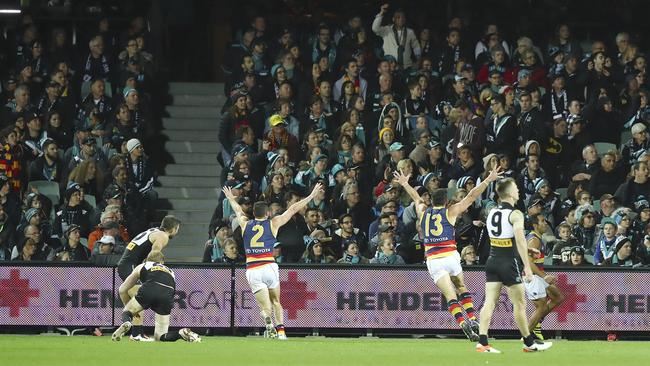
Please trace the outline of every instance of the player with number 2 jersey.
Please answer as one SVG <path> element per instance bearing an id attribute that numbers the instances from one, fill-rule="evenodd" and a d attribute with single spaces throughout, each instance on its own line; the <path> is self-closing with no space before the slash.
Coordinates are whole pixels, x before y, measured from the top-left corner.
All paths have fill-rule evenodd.
<path id="1" fill-rule="evenodd" d="M 324 190 L 319 182 L 309 196 L 289 206 L 283 214 L 269 218 L 269 208 L 266 202 L 256 202 L 253 207 L 253 219 L 249 220 L 246 216 L 229 187 L 224 187 L 223 192 L 228 199 L 235 214 L 242 230 L 246 257 L 246 277 L 257 302 L 261 310 L 261 315 L 266 327 L 265 336 L 269 338 L 287 339 L 283 323 L 283 309 L 280 303 L 280 287 L 279 270 L 272 254 L 278 230 L 319 194 Z M 274 314 L 276 326 L 275 327 L 272 318 Z"/>

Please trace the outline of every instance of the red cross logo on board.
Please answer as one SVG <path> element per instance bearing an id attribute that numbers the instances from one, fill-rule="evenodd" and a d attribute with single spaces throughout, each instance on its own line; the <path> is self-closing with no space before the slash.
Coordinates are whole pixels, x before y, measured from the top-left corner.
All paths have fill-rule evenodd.
<path id="1" fill-rule="evenodd" d="M 281 288 L 282 290 L 281 301 L 288 314 L 288 319 L 296 319 L 297 317 L 298 310 L 302 310 L 307 308 L 307 300 L 315 300 L 317 296 L 317 292 L 307 290 L 307 283 L 303 281 L 298 281 L 298 276 L 296 271 L 288 271 L 288 281 L 281 281 Z"/>
<path id="2" fill-rule="evenodd" d="M 33 289 L 29 287 L 29 279 L 21 279 L 19 269 L 11 269 L 9 279 L 0 279 L 0 308 L 4 307 L 8 307 L 10 317 L 20 317 L 20 309 L 23 307 L 29 307 L 29 299 L 32 297 L 39 297 L 39 289 Z"/>
<path id="3" fill-rule="evenodd" d="M 579 294 L 577 291 L 577 285 L 568 283 L 567 276 L 566 274 L 559 274 L 558 279 L 556 285 L 562 292 L 565 296 L 565 299 L 563 303 L 554 310 L 557 312 L 558 322 L 566 322 L 568 313 L 575 313 L 577 309 L 577 303 L 585 303 L 587 299 L 585 294 Z"/>

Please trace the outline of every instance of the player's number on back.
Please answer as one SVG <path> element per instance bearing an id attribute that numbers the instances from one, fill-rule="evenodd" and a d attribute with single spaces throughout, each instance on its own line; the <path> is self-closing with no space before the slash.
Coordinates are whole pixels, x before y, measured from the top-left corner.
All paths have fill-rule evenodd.
<path id="1" fill-rule="evenodd" d="M 443 231 L 442 220 L 442 216 L 439 214 L 431 215 L 431 213 L 427 213 L 425 220 L 425 231 L 430 234 L 436 236 L 440 235 Z M 430 228 L 430 224 L 433 224 L 433 229 Z"/>
<path id="2" fill-rule="evenodd" d="M 501 222 L 502 218 L 502 214 L 500 211 L 496 211 L 492 217 L 491 221 L 492 227 L 490 231 L 493 236 L 496 237 L 500 236 L 502 232 Z"/>
<path id="3" fill-rule="evenodd" d="M 250 247 L 254 248 L 257 247 L 264 247 L 264 243 L 258 241 L 260 238 L 264 233 L 264 227 L 261 225 L 257 225 L 253 226 L 252 231 L 255 233 L 252 238 L 250 243 Z"/>

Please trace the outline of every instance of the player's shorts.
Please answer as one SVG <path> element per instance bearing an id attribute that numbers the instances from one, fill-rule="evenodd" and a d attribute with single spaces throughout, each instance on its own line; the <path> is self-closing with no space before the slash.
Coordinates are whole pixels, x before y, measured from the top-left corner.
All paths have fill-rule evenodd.
<path id="1" fill-rule="evenodd" d="M 271 263 L 266 265 L 246 270 L 246 278 L 250 286 L 253 293 L 255 293 L 265 288 L 270 289 L 278 288 L 280 286 L 279 273 L 279 269 L 277 263 Z"/>
<path id="2" fill-rule="evenodd" d="M 460 256 L 458 252 L 454 251 L 452 255 L 440 258 L 434 258 L 426 260 L 428 271 L 432 279 L 436 282 L 442 277 L 446 274 L 448 274 L 451 276 L 457 276 L 462 272 L 462 268 L 460 262 Z"/>
<path id="3" fill-rule="evenodd" d="M 125 281 L 128 276 L 132 273 L 136 265 L 129 263 L 123 263 L 118 265 L 117 270 L 119 277 L 123 280 L 121 281 Z"/>
<path id="4" fill-rule="evenodd" d="M 533 275 L 533 278 L 531 282 L 524 282 L 525 290 L 526 290 L 526 294 L 529 300 L 533 300 L 544 299 L 547 297 L 546 289 L 549 285 L 543 278 L 537 275 Z"/>
<path id="5" fill-rule="evenodd" d="M 138 302 L 145 309 L 152 309 L 156 314 L 163 315 L 169 315 L 173 307 L 174 289 L 172 288 L 155 283 L 148 282 L 142 285 L 139 289 L 135 297 Z"/>
<path id="6" fill-rule="evenodd" d="M 521 274 L 523 270 L 523 266 L 520 260 L 514 257 L 494 257 L 490 256 L 487 261 L 485 266 L 486 276 L 486 282 L 500 282 L 506 286 L 510 286 L 523 283 Z"/>

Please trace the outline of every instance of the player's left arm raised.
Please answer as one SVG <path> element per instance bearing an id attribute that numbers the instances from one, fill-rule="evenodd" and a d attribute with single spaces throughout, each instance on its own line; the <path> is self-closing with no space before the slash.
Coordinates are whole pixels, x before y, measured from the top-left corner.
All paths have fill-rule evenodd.
<path id="1" fill-rule="evenodd" d="M 271 225 L 272 229 L 277 230 L 282 226 L 288 222 L 293 216 L 301 210 L 321 192 L 324 190 L 322 183 L 317 183 L 312 191 L 309 196 L 295 203 L 289 207 L 287 209 L 284 213 L 275 217 L 271 219 Z"/>
<path id="2" fill-rule="evenodd" d="M 232 208 L 235 214 L 242 229 L 242 233 L 245 228 L 248 219 L 240 205 L 238 204 L 237 200 L 232 191 L 230 187 L 223 187 L 222 190 L 229 201 Z"/>
<path id="3" fill-rule="evenodd" d="M 487 188 L 491 182 L 495 181 L 502 178 L 503 172 L 501 172 L 501 168 L 497 167 L 491 171 L 487 178 L 478 185 L 473 188 L 461 201 L 449 207 L 448 212 L 450 218 L 455 218 L 469 208 L 481 195 Z"/>
<path id="4" fill-rule="evenodd" d="M 398 184 L 402 186 L 409 196 L 415 203 L 416 213 L 418 217 L 422 216 L 426 210 L 426 205 L 418 193 L 415 188 L 412 187 L 409 183 L 410 175 L 405 175 L 400 171 L 398 172 L 394 172 L 393 174 L 397 180 Z"/>

